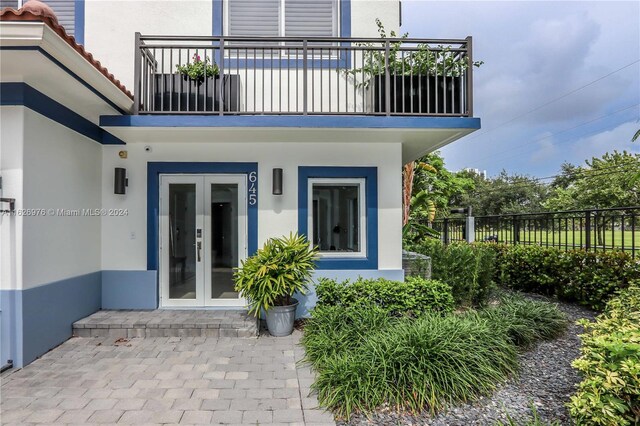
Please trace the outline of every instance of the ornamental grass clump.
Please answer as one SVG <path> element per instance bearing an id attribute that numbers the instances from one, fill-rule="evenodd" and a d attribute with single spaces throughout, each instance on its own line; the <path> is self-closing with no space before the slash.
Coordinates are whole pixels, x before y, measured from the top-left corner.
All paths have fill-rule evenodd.
<path id="1" fill-rule="evenodd" d="M 530 300 L 518 295 L 510 294 L 501 297 L 498 306 L 482 310 L 477 313 L 479 317 L 488 320 L 492 328 L 506 334 L 516 346 L 526 348 L 539 341 L 553 339 L 563 334 L 569 324 L 565 314 L 559 310 L 556 304 L 546 302 Z"/>
<path id="2" fill-rule="evenodd" d="M 433 314 L 424 316 L 416 320 L 406 318 L 397 320 L 385 329 L 369 334 L 356 349 L 339 352 L 334 356 L 322 359 L 316 381 L 312 387 L 317 391 L 320 404 L 333 410 L 338 416 L 345 417 L 356 411 L 371 411 L 385 404 L 397 409 L 417 412 L 427 409 L 433 413 L 448 403 L 468 401 L 482 394 L 488 394 L 509 376 L 517 372 L 517 351 L 505 333 L 496 332 L 487 321 L 474 317 L 456 315 L 442 316 Z"/>
<path id="3" fill-rule="evenodd" d="M 305 323 L 305 332 L 301 342 L 305 348 L 305 360 L 313 365 L 317 369 L 321 369 L 331 358 L 357 349 L 371 335 L 387 328 L 395 321 L 383 308 L 373 305 L 365 307 L 361 306 L 320 306 L 315 308 L 312 315 Z"/>

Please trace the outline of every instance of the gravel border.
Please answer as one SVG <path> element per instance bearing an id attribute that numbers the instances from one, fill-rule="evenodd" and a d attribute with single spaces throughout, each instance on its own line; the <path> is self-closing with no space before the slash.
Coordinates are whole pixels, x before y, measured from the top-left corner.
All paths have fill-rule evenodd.
<path id="1" fill-rule="evenodd" d="M 482 397 L 473 403 L 451 407 L 448 411 L 432 417 L 427 413 L 415 416 L 382 409 L 368 418 L 363 415 L 353 416 L 349 422 L 338 421 L 337 425 L 422 425 L 445 426 L 494 425 L 499 421 L 507 423 L 508 417 L 519 423 L 532 418 L 531 406 L 535 405 L 538 416 L 544 423 L 559 422 L 563 425 L 572 423 L 565 405 L 575 390 L 575 385 L 581 381 L 579 374 L 569 364 L 580 355 L 580 340 L 577 336 L 582 333 L 582 327 L 575 324 L 578 319 L 585 318 L 592 320 L 596 315 L 593 311 L 577 305 L 560 302 L 536 295 L 527 295 L 529 298 L 554 302 L 566 314 L 570 323 L 566 333 L 557 339 L 540 343 L 532 349 L 520 355 L 521 370 L 519 376 L 510 380 L 489 397 Z"/>

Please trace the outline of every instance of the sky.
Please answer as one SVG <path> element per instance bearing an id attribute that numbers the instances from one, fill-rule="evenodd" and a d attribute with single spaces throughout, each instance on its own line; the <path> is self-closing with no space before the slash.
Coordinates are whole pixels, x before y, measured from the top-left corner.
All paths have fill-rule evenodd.
<path id="1" fill-rule="evenodd" d="M 487 171 L 490 176 L 495 176 L 503 169 L 508 172 L 543 177 L 557 174 L 563 161 L 583 166 L 585 160 L 615 150 L 640 153 L 640 140 L 631 144 L 631 137 L 640 127 L 640 1 L 451 1 L 402 0 L 403 22 L 401 30 L 416 38 L 462 38 L 472 35 L 474 60 L 484 60 L 484 65 L 474 71 L 474 115 L 482 120 L 481 129 L 441 149 L 448 169 L 454 171 L 469 167 Z"/>

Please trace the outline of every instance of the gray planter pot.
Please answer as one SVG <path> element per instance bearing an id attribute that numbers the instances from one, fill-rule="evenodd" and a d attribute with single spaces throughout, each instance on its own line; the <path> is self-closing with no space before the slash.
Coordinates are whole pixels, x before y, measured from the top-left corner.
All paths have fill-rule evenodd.
<path id="1" fill-rule="evenodd" d="M 266 317 L 267 327 L 270 334 L 277 337 L 289 336 L 293 331 L 296 309 L 298 305 L 298 301 L 295 299 L 291 299 L 293 304 L 286 306 L 274 306 L 266 312 Z"/>

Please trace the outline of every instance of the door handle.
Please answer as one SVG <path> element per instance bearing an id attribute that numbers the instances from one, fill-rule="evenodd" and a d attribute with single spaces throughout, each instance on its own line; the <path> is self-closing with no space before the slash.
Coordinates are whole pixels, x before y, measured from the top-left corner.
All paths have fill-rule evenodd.
<path id="1" fill-rule="evenodd" d="M 201 255 L 202 243 L 203 242 L 199 241 L 197 243 L 197 261 L 200 262 L 201 260 Z"/>

